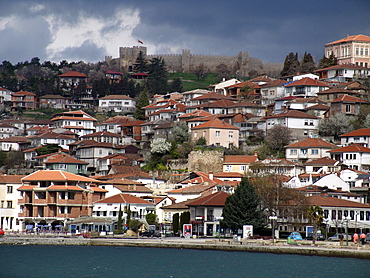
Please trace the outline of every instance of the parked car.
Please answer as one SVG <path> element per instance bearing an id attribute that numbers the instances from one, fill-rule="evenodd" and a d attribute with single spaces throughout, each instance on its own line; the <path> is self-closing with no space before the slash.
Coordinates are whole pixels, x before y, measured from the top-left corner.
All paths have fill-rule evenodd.
<path id="1" fill-rule="evenodd" d="M 370 233 L 367 233 L 366 236 L 366 242 L 370 242 Z"/>
<path id="2" fill-rule="evenodd" d="M 343 240 L 347 240 L 346 236 L 347 236 L 346 234 L 342 233 L 336 233 L 336 234 L 330 237 L 328 237 L 328 240 L 333 241 L 338 241 L 340 240 L 340 236 L 341 234 L 343 236 Z M 349 241 L 352 240 L 352 236 L 350 235 L 348 235 L 348 239 Z"/>
<path id="3" fill-rule="evenodd" d="M 325 240 L 325 236 L 320 232 L 319 231 L 316 235 L 316 240 Z M 313 240 L 313 233 L 309 233 L 306 238 L 308 240 Z"/>
<path id="4" fill-rule="evenodd" d="M 141 235 L 139 236 L 144 237 L 160 237 L 161 235 L 158 231 L 152 230 L 148 230 L 139 234 Z"/>
<path id="5" fill-rule="evenodd" d="M 0 236 L 4 236 L 5 233 L 3 229 L 1 227 L 0 229 Z"/>
<path id="6" fill-rule="evenodd" d="M 302 240 L 302 237 L 300 233 L 298 232 L 292 232 L 289 236 L 290 239 L 293 240 Z"/>

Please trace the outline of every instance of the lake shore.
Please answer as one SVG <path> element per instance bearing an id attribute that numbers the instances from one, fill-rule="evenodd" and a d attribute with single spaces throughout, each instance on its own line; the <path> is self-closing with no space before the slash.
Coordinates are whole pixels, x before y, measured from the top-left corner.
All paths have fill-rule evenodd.
<path id="1" fill-rule="evenodd" d="M 111 237 L 88 238 L 78 237 L 52 236 L 47 236 L 27 235 L 21 234 L 19 235 L 5 236 L 0 238 L 0 245 L 69 245 L 92 246 L 116 246 L 139 247 L 168 248 L 186 249 L 209 250 L 248 252 L 283 254 L 336 257 L 365 259 L 370 260 L 370 244 L 360 245 L 355 245 L 351 241 L 347 247 L 345 241 L 341 247 L 338 242 L 318 242 L 314 247 L 311 241 L 302 241 L 289 244 L 283 240 L 278 240 L 274 244 L 269 240 L 247 240 L 235 241 L 231 239 L 199 238 L 190 238 L 188 239 L 175 237 L 155 238 L 140 238 L 132 237 L 128 238 L 119 236 Z"/>

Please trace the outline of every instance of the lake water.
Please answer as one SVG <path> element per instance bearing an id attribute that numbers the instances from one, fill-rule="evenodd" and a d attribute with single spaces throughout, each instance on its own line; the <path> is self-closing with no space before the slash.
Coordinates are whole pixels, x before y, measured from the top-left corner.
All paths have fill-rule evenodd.
<path id="1" fill-rule="evenodd" d="M 9 277 L 13 278 L 22 277 L 49 277 L 137 277 L 141 278 L 152 277 L 277 277 L 349 277 L 353 278 L 370 277 L 370 261 L 357 259 L 292 255 L 279 255 L 264 253 L 234 252 L 201 250 L 129 247 L 83 246 L 35 246 L 31 245 L 21 246 L 0 245 L 1 258 L 0 263 L 0 277 Z"/>

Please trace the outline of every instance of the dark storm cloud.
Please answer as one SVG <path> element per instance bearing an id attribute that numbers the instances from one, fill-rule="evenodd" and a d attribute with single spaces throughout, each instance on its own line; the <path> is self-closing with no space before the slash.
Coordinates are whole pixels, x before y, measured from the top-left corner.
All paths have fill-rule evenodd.
<path id="1" fill-rule="evenodd" d="M 11 27 L 0 29 L 0 36 L 7 39 L 0 46 L 0 58 L 15 61 L 30 60 L 34 55 L 46 60 L 47 56 L 45 50 L 52 39 L 47 23 L 41 17 L 52 14 L 58 15 L 58 19 L 65 24 L 72 26 L 81 22 L 82 17 L 110 20 L 118 9 L 137 9 L 140 15 L 140 22 L 132 31 L 131 39 L 122 38 L 122 43 L 139 39 L 147 45 L 149 53 L 180 53 L 181 49 L 188 48 L 195 54 L 235 55 L 240 51 L 248 51 L 251 56 L 270 62 L 282 62 L 289 52 L 298 52 L 301 57 L 304 52 L 308 52 L 320 59 L 324 51 L 324 44 L 344 37 L 348 34 L 361 34 L 370 35 L 370 0 L 357 0 L 295 1 L 291 0 L 279 1 L 274 0 L 254 1 L 228 0 L 230 1 L 209 0 L 197 1 L 193 0 L 183 1 L 148 0 L 136 1 L 129 0 L 95 1 L 82 0 L 76 1 L 0 1 L 0 19 L 13 16 L 32 23 L 26 34 Z M 87 40 L 79 46 L 71 45 L 58 53 L 57 57 L 61 59 L 71 59 L 95 61 L 113 53 L 104 53 L 104 48 L 95 41 Z M 102 33 L 117 29 L 120 25 L 116 22 L 110 22 L 102 28 Z M 121 46 L 133 46 L 124 44 L 115 46 L 117 50 Z"/>

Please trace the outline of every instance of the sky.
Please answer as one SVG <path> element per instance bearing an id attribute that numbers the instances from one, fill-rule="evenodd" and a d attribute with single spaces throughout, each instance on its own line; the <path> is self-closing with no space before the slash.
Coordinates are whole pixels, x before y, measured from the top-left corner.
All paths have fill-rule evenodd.
<path id="1" fill-rule="evenodd" d="M 323 57 L 325 44 L 343 38 L 347 35 L 363 34 L 370 36 L 370 0 L 258 0 L 182 0 L 112 0 L 108 1 L 92 0 L 55 0 L 49 1 L 21 0 L 0 0 L 0 62 L 6 60 L 14 63 L 28 61 L 35 57 L 39 57 L 41 62 L 46 61 L 59 62 L 65 59 L 69 62 L 77 61 L 94 62 L 103 61 L 107 55 L 117 58 L 119 54 L 119 47 L 130 47 L 139 45 L 139 40 L 146 46 L 148 54 L 181 54 L 182 49 L 190 49 L 191 54 L 236 55 L 241 51 L 248 51 L 250 56 L 261 59 L 265 62 L 282 63 L 288 53 L 293 52 L 302 57 L 304 52 L 311 53 L 317 61 Z"/>

